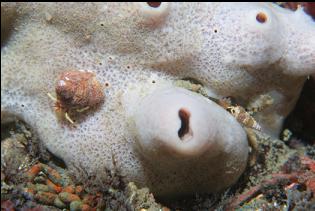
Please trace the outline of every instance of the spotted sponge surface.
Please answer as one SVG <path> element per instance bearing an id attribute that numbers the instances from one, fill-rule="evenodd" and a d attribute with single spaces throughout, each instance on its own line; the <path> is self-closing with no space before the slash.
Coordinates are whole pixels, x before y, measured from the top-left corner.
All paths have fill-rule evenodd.
<path id="1" fill-rule="evenodd" d="M 163 3 L 153 6 L 143 3 L 1 3 L 1 15 L 12 15 L 4 26 L 12 29 L 1 49 L 1 111 L 19 116 L 35 128 L 41 139 L 50 151 L 65 160 L 69 167 L 84 168 L 87 172 L 102 174 L 105 167 L 112 168 L 114 156 L 118 167 L 128 178 L 143 185 L 155 183 L 157 179 L 150 172 L 134 149 L 136 139 L 129 129 L 131 106 L 138 107 L 132 101 L 132 96 L 146 95 L 151 90 L 178 79 L 189 77 L 198 80 L 217 97 L 234 96 L 242 105 L 262 94 L 269 94 L 275 98 L 273 106 L 265 110 L 256 116 L 265 131 L 277 134 L 281 125 L 281 119 L 285 117 L 294 105 L 307 75 L 315 72 L 314 55 L 315 48 L 314 44 L 315 30 L 314 23 L 301 9 L 295 12 L 289 11 L 268 3 Z M 51 99 L 47 97 L 47 93 L 54 93 L 55 84 L 59 74 L 67 70 L 84 70 L 94 72 L 97 80 L 104 85 L 105 100 L 103 105 L 95 111 L 87 113 L 83 119 L 78 121 L 75 128 L 58 120 Z M 257 18 L 257 14 L 263 14 L 263 18 Z"/>

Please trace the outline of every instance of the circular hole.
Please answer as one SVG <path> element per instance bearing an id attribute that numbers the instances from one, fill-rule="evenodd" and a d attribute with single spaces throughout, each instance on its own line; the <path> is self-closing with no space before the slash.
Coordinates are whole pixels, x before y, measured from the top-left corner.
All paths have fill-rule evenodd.
<path id="1" fill-rule="evenodd" d="M 128 64 L 127 69 L 130 69 L 130 66 Z"/>
<path id="2" fill-rule="evenodd" d="M 267 20 L 267 15 L 265 13 L 261 12 L 259 12 L 256 16 L 256 20 L 261 23 L 265 23 Z"/>
<path id="3" fill-rule="evenodd" d="M 102 65 L 101 61 L 99 64 L 100 65 Z"/>
<path id="4" fill-rule="evenodd" d="M 22 107 L 24 107 L 24 104 L 21 104 Z"/>
<path id="5" fill-rule="evenodd" d="M 102 23 L 99 25 L 104 26 L 104 24 Z"/>
<path id="6" fill-rule="evenodd" d="M 157 8 L 158 7 L 161 5 L 161 2 L 147 2 L 147 4 L 151 7 Z"/>
<path id="7" fill-rule="evenodd" d="M 152 83 L 156 83 L 155 80 L 152 80 Z"/>
<path id="8" fill-rule="evenodd" d="M 106 81 L 105 86 L 108 87 L 109 85 L 108 81 L 107 83 Z"/>
<path id="9" fill-rule="evenodd" d="M 217 29 L 215 29 L 214 32 L 217 33 Z"/>

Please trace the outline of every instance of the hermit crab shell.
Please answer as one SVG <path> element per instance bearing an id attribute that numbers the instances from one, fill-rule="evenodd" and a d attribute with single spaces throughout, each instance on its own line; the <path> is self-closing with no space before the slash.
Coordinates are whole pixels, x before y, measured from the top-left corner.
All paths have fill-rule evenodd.
<path id="1" fill-rule="evenodd" d="M 69 109 L 82 109 L 88 107 L 93 107 L 100 103 L 104 100 L 104 95 L 101 84 L 96 80 L 95 74 L 91 72 L 75 70 L 65 71 L 60 74 L 57 81 L 55 89 L 58 101 L 59 101 L 62 107 Z"/>

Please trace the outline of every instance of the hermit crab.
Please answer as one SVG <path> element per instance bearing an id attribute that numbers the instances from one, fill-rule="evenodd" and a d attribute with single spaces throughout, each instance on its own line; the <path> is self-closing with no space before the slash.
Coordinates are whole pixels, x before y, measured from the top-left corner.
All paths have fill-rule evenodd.
<path id="1" fill-rule="evenodd" d="M 97 80 L 94 73 L 86 71 L 78 70 L 63 71 L 58 77 L 57 82 L 55 86 L 56 97 L 52 96 L 49 92 L 48 95 L 55 103 L 54 107 L 56 112 L 65 118 L 69 122 L 74 125 L 74 122 L 70 116 L 70 114 L 81 113 L 95 107 L 104 101 L 104 95 L 103 91 L 102 86 Z"/>

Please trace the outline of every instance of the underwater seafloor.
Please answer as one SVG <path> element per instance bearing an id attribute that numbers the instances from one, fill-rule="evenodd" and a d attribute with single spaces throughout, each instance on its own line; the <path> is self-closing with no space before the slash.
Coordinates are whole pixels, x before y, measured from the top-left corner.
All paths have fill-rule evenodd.
<path id="1" fill-rule="evenodd" d="M 127 182 L 117 171 L 108 172 L 108 177 L 104 178 L 90 177 L 84 171 L 79 175 L 74 175 L 60 159 L 56 157 L 41 145 L 36 135 L 27 124 L 18 119 L 8 124 L 1 124 L 1 210 L 139 210 L 143 211 L 150 210 L 159 210 L 163 211 L 174 210 L 302 210 L 315 210 L 315 121 L 315 78 L 309 78 L 306 82 L 303 90 L 295 109 L 288 117 L 284 125 L 280 139 L 272 139 L 264 133 L 256 132 L 252 135 L 257 144 L 256 149 L 252 151 L 246 171 L 234 186 L 219 195 L 197 195 L 184 199 L 168 201 L 162 201 L 154 198 L 149 189 L 136 187 L 132 182 Z"/>

